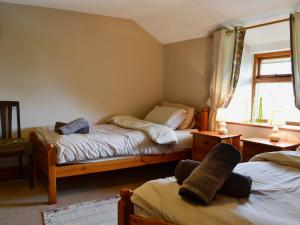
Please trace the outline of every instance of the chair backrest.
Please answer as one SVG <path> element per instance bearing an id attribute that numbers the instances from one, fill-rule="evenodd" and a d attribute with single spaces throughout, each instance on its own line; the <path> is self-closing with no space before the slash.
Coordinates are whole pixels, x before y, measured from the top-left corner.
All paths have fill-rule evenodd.
<path id="1" fill-rule="evenodd" d="M 21 135 L 20 116 L 20 111 L 19 102 L 17 101 L 0 101 L 0 107 L 1 127 L 1 139 L 8 139 L 12 138 L 12 113 L 14 106 L 16 109 L 16 110 L 17 116 L 16 114 L 17 122 L 17 135 L 20 139 Z"/>

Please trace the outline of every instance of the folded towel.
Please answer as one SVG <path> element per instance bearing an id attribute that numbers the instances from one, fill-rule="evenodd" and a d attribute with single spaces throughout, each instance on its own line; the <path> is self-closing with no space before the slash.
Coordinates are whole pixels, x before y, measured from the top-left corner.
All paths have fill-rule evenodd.
<path id="1" fill-rule="evenodd" d="M 72 134 L 73 133 L 81 131 L 80 132 L 81 134 L 85 134 L 89 132 L 89 125 L 88 121 L 82 118 L 80 118 L 73 121 L 63 125 L 56 129 L 54 130 L 58 133 L 64 135 Z M 63 124 L 58 122 L 57 124 L 56 122 L 56 126 Z"/>
<path id="2" fill-rule="evenodd" d="M 233 172 L 232 173 L 232 174 L 222 186 L 219 191 L 219 193 L 237 198 L 246 198 L 250 195 L 252 183 L 252 179 L 250 176 L 246 176 Z M 179 185 L 182 185 L 183 182 L 191 173 L 197 166 L 201 165 L 201 162 L 196 161 L 187 159 L 188 160 L 181 160 L 177 165 L 175 169 L 175 176 Z"/>
<path id="3" fill-rule="evenodd" d="M 59 134 L 61 134 L 59 130 L 59 128 L 67 124 L 67 123 L 60 122 L 56 122 L 55 125 L 55 132 Z M 75 132 L 75 133 L 82 134 L 88 134 L 89 132 L 89 126 L 85 127 Z"/>
<path id="4" fill-rule="evenodd" d="M 222 186 L 230 176 L 234 168 L 240 161 L 241 157 L 240 152 L 231 145 L 222 143 L 214 147 L 206 156 L 203 160 L 200 166 L 196 167 L 188 177 L 184 181 L 182 186 L 179 191 L 179 194 L 183 197 L 199 203 L 208 204 L 212 201 L 216 194 Z"/>

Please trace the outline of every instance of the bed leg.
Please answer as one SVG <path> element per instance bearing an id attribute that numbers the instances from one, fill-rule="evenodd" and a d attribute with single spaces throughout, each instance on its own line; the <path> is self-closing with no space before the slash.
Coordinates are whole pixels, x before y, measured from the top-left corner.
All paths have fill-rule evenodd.
<path id="1" fill-rule="evenodd" d="M 53 147 L 51 144 L 48 148 L 48 203 L 51 204 L 56 204 L 57 202 L 57 197 L 56 180 L 56 151 L 54 151 Z"/>
<path id="2" fill-rule="evenodd" d="M 56 204 L 57 200 L 57 196 L 56 183 L 56 178 L 55 171 L 51 172 L 50 170 L 51 170 L 49 167 L 48 187 L 48 203 L 51 204 Z"/>
<path id="3" fill-rule="evenodd" d="M 129 225 L 129 215 L 133 213 L 134 212 L 134 208 L 133 204 L 130 199 L 131 195 L 132 195 L 132 191 L 128 189 L 122 189 L 120 193 L 121 198 L 118 203 L 118 225 Z"/>

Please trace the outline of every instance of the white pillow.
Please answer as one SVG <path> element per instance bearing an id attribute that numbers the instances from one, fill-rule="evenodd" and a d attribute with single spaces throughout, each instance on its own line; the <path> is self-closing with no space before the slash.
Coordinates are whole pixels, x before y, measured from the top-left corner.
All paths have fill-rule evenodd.
<path id="1" fill-rule="evenodd" d="M 165 106 L 177 108 L 184 109 L 187 113 L 186 119 L 183 121 L 177 129 L 180 130 L 186 129 L 190 128 L 193 122 L 195 110 L 195 108 L 193 107 L 181 104 L 172 103 L 168 102 L 164 102 L 163 101 L 162 106 Z"/>
<path id="2" fill-rule="evenodd" d="M 146 115 L 145 120 L 151 122 L 161 124 L 169 127 L 175 130 L 186 118 L 187 115 L 185 110 L 183 109 L 176 108 L 172 107 L 160 106 L 156 106 L 155 108 Z"/>

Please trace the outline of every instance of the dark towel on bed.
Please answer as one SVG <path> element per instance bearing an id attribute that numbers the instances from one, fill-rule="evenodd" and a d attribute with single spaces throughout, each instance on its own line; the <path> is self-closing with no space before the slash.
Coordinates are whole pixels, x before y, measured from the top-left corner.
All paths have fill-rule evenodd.
<path id="1" fill-rule="evenodd" d="M 231 145 L 222 143 L 214 147 L 206 156 L 203 160 L 200 166 L 196 167 L 190 175 L 184 181 L 182 186 L 179 191 L 179 194 L 183 197 L 199 203 L 208 204 L 211 202 L 221 187 L 231 175 L 234 168 L 240 161 L 241 157 L 240 152 Z"/>
<path id="2" fill-rule="evenodd" d="M 246 198 L 250 195 L 252 183 L 252 179 L 250 176 L 246 176 L 233 172 L 232 173 L 232 174 L 222 186 L 219 191 L 219 193 L 230 196 L 238 198 Z M 201 162 L 196 161 L 187 159 L 189 160 L 181 160 L 177 165 L 175 169 L 175 178 L 177 179 L 177 183 L 181 186 L 184 181 L 191 173 L 197 166 L 201 165 Z"/>
<path id="3" fill-rule="evenodd" d="M 59 128 L 67 124 L 67 123 L 60 122 L 56 122 L 55 125 L 55 132 L 59 134 L 61 134 L 59 130 Z M 88 134 L 89 132 L 89 126 L 85 127 L 75 132 L 75 133 L 84 134 Z"/>
<path id="4" fill-rule="evenodd" d="M 64 124 L 60 122 L 57 122 L 55 125 L 55 132 L 57 132 L 59 134 L 66 135 L 74 133 L 86 134 L 89 133 L 89 125 L 88 121 L 82 118 L 78 118 L 80 119 L 77 119 L 68 123 Z"/>

